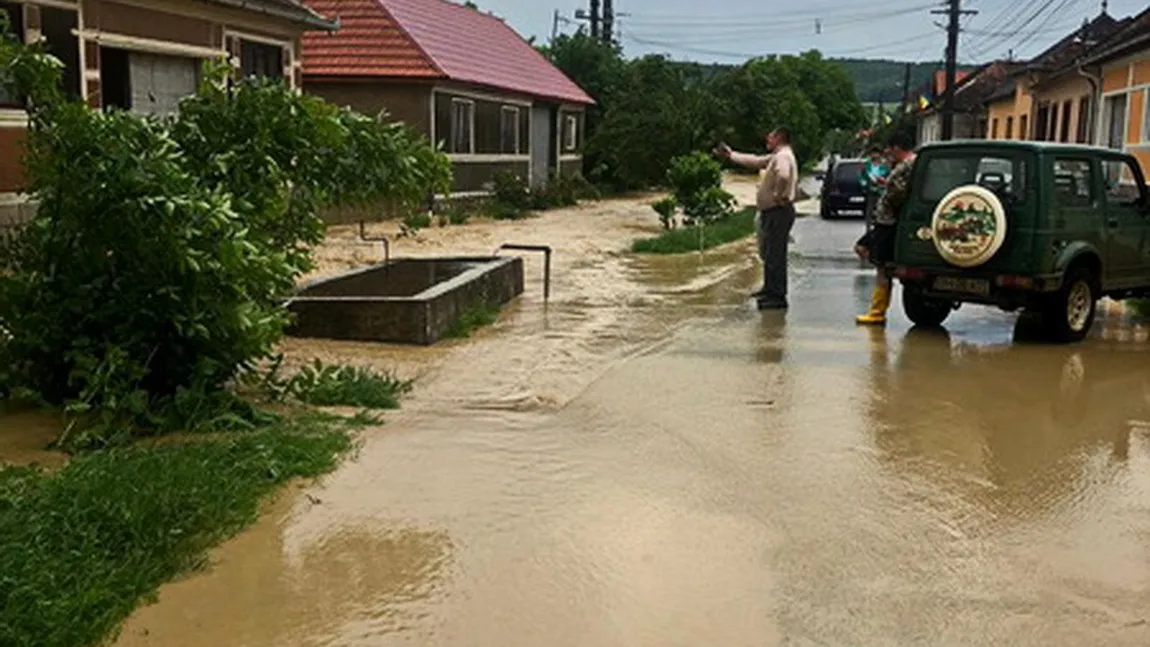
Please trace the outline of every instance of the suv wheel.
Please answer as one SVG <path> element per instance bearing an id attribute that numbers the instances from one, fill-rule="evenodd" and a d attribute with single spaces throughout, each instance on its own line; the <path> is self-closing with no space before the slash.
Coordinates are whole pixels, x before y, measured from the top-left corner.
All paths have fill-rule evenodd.
<path id="1" fill-rule="evenodd" d="M 954 303 L 945 300 L 925 296 L 921 290 L 904 287 L 902 300 L 904 310 L 907 316 L 915 325 L 925 328 L 937 328 L 944 322 L 954 308 Z"/>
<path id="2" fill-rule="evenodd" d="M 1085 338 L 1094 322 L 1098 295 L 1096 279 L 1088 269 L 1079 267 L 1071 269 L 1067 274 L 1061 290 L 1053 296 L 1043 312 L 1044 326 L 1052 340 L 1061 343 L 1078 342 Z"/>

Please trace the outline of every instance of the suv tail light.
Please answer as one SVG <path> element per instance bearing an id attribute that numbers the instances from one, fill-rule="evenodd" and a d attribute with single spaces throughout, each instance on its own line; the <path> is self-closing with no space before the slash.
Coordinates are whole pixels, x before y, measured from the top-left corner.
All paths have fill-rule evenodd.
<path id="1" fill-rule="evenodd" d="M 1004 275 L 996 277 L 996 283 L 999 287 L 1022 289 L 1032 289 L 1035 284 L 1034 280 L 1028 277 Z"/>
<path id="2" fill-rule="evenodd" d="M 919 281 L 926 279 L 926 274 L 925 270 L 914 268 L 909 268 L 899 267 L 894 270 L 894 276 L 902 280 Z"/>

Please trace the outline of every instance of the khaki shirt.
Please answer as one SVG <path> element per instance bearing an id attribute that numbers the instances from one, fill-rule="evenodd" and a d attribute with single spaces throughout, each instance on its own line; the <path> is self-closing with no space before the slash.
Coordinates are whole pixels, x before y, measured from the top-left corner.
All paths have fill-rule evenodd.
<path id="1" fill-rule="evenodd" d="M 793 203 L 796 197 L 798 174 L 797 161 L 790 146 L 781 146 L 774 153 L 764 156 L 757 156 L 734 152 L 731 155 L 731 161 L 746 166 L 761 169 L 756 200 L 758 210 L 763 211 Z"/>

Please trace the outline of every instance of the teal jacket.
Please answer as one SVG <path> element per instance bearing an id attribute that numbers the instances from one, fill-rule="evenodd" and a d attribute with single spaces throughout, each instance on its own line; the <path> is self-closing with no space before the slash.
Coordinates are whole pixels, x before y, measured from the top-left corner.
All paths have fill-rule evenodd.
<path id="1" fill-rule="evenodd" d="M 889 176 L 891 170 L 888 164 L 883 162 L 876 164 L 868 161 L 860 172 L 859 180 L 861 185 L 866 191 L 877 194 L 881 194 L 885 188 L 885 183 L 878 181 Z"/>

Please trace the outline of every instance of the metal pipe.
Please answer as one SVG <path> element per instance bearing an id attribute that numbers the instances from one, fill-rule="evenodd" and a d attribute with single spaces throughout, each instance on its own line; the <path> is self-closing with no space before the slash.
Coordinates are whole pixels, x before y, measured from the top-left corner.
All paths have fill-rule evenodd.
<path id="1" fill-rule="evenodd" d="M 386 236 L 382 236 L 374 238 L 369 238 L 366 236 L 365 221 L 361 220 L 359 223 L 359 237 L 362 242 L 380 242 L 382 245 L 384 253 L 384 259 L 385 267 L 390 267 L 390 243 Z"/>
<path id="2" fill-rule="evenodd" d="M 538 245 L 529 245 L 506 243 L 495 250 L 493 255 L 497 255 L 500 250 L 511 250 L 540 252 L 544 254 L 544 301 L 549 302 L 551 278 L 551 267 L 552 249 L 550 246 Z"/>
<path id="3" fill-rule="evenodd" d="M 1100 133 L 1097 132 L 1097 117 L 1100 113 L 1101 104 L 1101 77 L 1087 72 L 1085 66 L 1079 65 L 1076 70 L 1079 75 L 1086 78 L 1091 87 L 1091 93 L 1089 111 L 1087 118 L 1087 131 L 1088 143 L 1099 144 Z"/>

